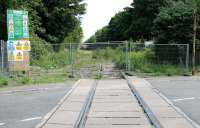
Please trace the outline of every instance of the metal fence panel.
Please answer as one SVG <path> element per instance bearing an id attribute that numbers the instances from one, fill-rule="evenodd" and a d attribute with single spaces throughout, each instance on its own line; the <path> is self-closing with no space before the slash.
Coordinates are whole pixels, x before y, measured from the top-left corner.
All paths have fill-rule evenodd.
<path id="1" fill-rule="evenodd" d="M 189 69 L 189 60 L 190 62 L 189 56 L 190 58 L 189 49 L 189 45 L 187 44 L 147 44 L 149 45 L 134 43 L 130 43 L 129 50 L 129 69 L 132 70 L 137 70 L 138 65 L 142 65 L 145 66 L 149 64 L 150 65 L 169 65 L 178 67 L 185 68 Z M 146 56 L 146 60 L 139 60 L 137 59 L 139 55 L 142 56 Z M 147 53 L 144 52 L 149 52 Z M 143 50 L 143 54 L 142 52 Z"/>
<path id="2" fill-rule="evenodd" d="M 0 41 L 0 64 L 1 68 L 0 69 L 0 73 L 3 75 L 7 75 L 8 71 L 8 67 L 7 54 L 7 45 L 5 41 L 1 40 Z"/>
<path id="3" fill-rule="evenodd" d="M 126 62 L 128 59 L 127 55 L 128 50 L 126 46 L 127 43 L 121 42 L 107 42 L 105 43 L 89 43 L 80 45 L 76 43 L 58 44 L 44 44 L 40 45 L 36 43 L 33 43 L 37 45 L 32 45 L 31 56 L 31 71 L 30 71 L 32 76 L 42 76 L 50 74 L 61 74 L 66 75 L 66 77 L 86 78 L 97 77 L 98 77 L 99 73 L 103 71 L 105 71 L 109 68 L 115 68 L 115 66 L 110 63 L 104 61 L 108 60 L 112 61 L 111 54 L 110 54 L 106 52 L 111 52 L 115 49 L 122 51 L 122 52 L 126 58 Z M 125 68 L 128 67 L 127 62 L 124 66 Z"/>
<path id="4" fill-rule="evenodd" d="M 172 65 L 174 66 L 188 69 L 190 67 L 191 57 L 190 50 L 189 52 L 190 46 L 187 44 L 148 44 L 148 45 L 131 42 L 123 41 L 117 41 L 115 42 L 103 42 L 79 44 L 75 43 L 55 44 L 44 44 L 40 42 L 32 42 L 32 48 L 30 54 L 30 73 L 27 75 L 31 75 L 33 79 L 34 78 L 38 79 L 41 77 L 49 75 L 62 75 L 68 77 L 84 78 L 93 77 L 98 77 L 99 74 L 104 72 L 104 75 L 113 75 L 108 72 L 113 72 L 113 74 L 122 70 L 131 71 L 137 71 L 146 66 L 150 66 L 155 65 L 154 67 L 162 65 Z M 6 73 L 12 75 L 19 74 L 12 72 L 8 72 L 7 50 L 6 43 L 7 42 L 1 41 L 0 64 L 1 68 L 0 72 L 5 74 Z M 197 51 L 197 64 L 200 64 L 200 51 L 198 46 Z M 148 72 L 149 71 L 145 69 L 144 72 Z M 109 71 L 110 68 L 113 71 Z"/>

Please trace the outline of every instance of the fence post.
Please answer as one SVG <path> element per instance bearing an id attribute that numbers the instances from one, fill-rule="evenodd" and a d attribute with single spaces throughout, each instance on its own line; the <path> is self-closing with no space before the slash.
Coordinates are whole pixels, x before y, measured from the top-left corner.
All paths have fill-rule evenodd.
<path id="1" fill-rule="evenodd" d="M 129 66 L 128 64 L 128 70 L 131 71 L 131 41 L 129 44 L 129 49 L 128 60 L 129 64 L 128 62 Z"/>
<path id="2" fill-rule="evenodd" d="M 73 69 L 74 71 L 73 67 L 74 69 L 73 64 L 73 49 L 71 41 L 70 43 L 70 56 L 71 70 L 71 75 L 72 79 L 74 76 L 74 72 Z"/>
<path id="3" fill-rule="evenodd" d="M 3 74 L 4 70 L 4 43 L 2 39 L 1 41 L 1 71 Z"/>
<path id="4" fill-rule="evenodd" d="M 128 41 L 125 42 L 126 46 L 126 71 L 128 71 Z"/>
<path id="5" fill-rule="evenodd" d="M 189 51 L 190 53 L 189 48 L 189 44 L 187 44 L 187 49 L 186 53 L 187 51 L 186 56 L 186 69 L 190 70 L 189 69 L 189 62 L 190 56 L 189 58 L 190 54 Z"/>

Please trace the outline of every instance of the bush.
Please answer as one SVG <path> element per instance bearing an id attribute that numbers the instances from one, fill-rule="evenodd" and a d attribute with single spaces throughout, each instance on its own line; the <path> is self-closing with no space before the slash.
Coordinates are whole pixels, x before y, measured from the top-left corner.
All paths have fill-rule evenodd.
<path id="1" fill-rule="evenodd" d="M 93 52 L 93 58 L 97 59 L 101 59 L 114 61 L 118 60 L 120 56 L 125 56 L 125 53 L 124 53 L 122 48 L 116 48 L 118 49 L 110 48 L 109 47 L 105 49 L 98 49 Z"/>
<path id="2" fill-rule="evenodd" d="M 19 77 L 19 82 L 23 84 L 28 84 L 32 82 L 30 81 L 32 81 L 30 77 L 24 76 L 20 78 Z"/>
<path id="3" fill-rule="evenodd" d="M 42 56 L 37 60 L 34 60 L 34 65 L 48 69 L 52 69 L 59 68 L 63 67 L 69 63 L 69 59 L 68 56 L 70 56 L 66 53 L 69 53 L 65 50 L 58 52 L 49 52 Z"/>
<path id="4" fill-rule="evenodd" d="M 2 76 L 0 76 L 0 87 L 3 87 L 8 85 L 8 79 Z"/>
<path id="5" fill-rule="evenodd" d="M 140 73 L 150 73 L 156 75 L 169 75 L 167 76 L 176 75 L 183 75 L 187 73 L 187 70 L 181 67 L 177 67 L 176 65 L 165 64 L 161 64 L 155 63 L 155 52 L 150 49 L 144 49 L 144 51 L 131 52 L 130 55 L 130 67 L 131 71 L 137 72 Z M 115 58 L 115 62 L 117 67 L 121 69 L 125 69 L 126 65 L 126 58 L 125 54 L 119 54 L 117 58 Z"/>

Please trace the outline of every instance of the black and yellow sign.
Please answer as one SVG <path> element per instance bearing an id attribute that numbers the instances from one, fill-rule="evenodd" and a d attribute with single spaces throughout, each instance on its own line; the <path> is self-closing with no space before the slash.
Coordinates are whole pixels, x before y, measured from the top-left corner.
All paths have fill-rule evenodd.
<path id="1" fill-rule="evenodd" d="M 17 41 L 16 44 L 16 50 L 20 51 L 23 50 L 23 45 L 21 41 Z"/>
<path id="2" fill-rule="evenodd" d="M 24 41 L 23 44 L 23 51 L 31 51 L 30 41 Z"/>
<path id="3" fill-rule="evenodd" d="M 24 61 L 24 55 L 23 51 L 9 51 L 8 54 L 8 61 Z"/>
<path id="4" fill-rule="evenodd" d="M 15 55 L 15 61 L 23 61 L 24 59 L 23 52 L 21 51 L 17 51 Z"/>

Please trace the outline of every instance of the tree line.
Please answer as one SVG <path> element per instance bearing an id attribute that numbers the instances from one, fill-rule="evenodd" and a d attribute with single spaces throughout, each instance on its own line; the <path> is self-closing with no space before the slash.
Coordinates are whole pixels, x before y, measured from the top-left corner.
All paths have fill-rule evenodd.
<path id="1" fill-rule="evenodd" d="M 0 3 L 0 39 L 5 40 L 7 40 L 6 21 L 6 10 L 9 9 L 23 10 L 27 10 L 29 13 L 30 28 L 31 40 L 42 40 L 43 42 L 47 42 L 51 44 L 59 44 L 63 42 L 63 41 L 80 42 L 83 36 L 80 19 L 81 17 L 85 12 L 85 5 L 82 0 L 1 0 Z"/>
<path id="2" fill-rule="evenodd" d="M 135 41 L 142 40 L 153 40 L 159 44 L 164 44 L 179 43 L 181 44 L 192 43 L 192 36 L 193 14 L 193 10 L 197 8 L 197 13 L 199 14 L 200 2 L 200 0 L 134 0 L 130 7 L 124 8 L 124 11 L 117 13 L 110 21 L 108 25 L 97 31 L 94 35 L 89 38 L 86 42 L 97 42 L 112 41 L 131 40 Z M 200 28 L 198 26 L 197 31 L 197 42 L 199 42 L 200 36 L 199 32 Z M 200 17 L 200 15 L 198 15 L 198 20 Z"/>

